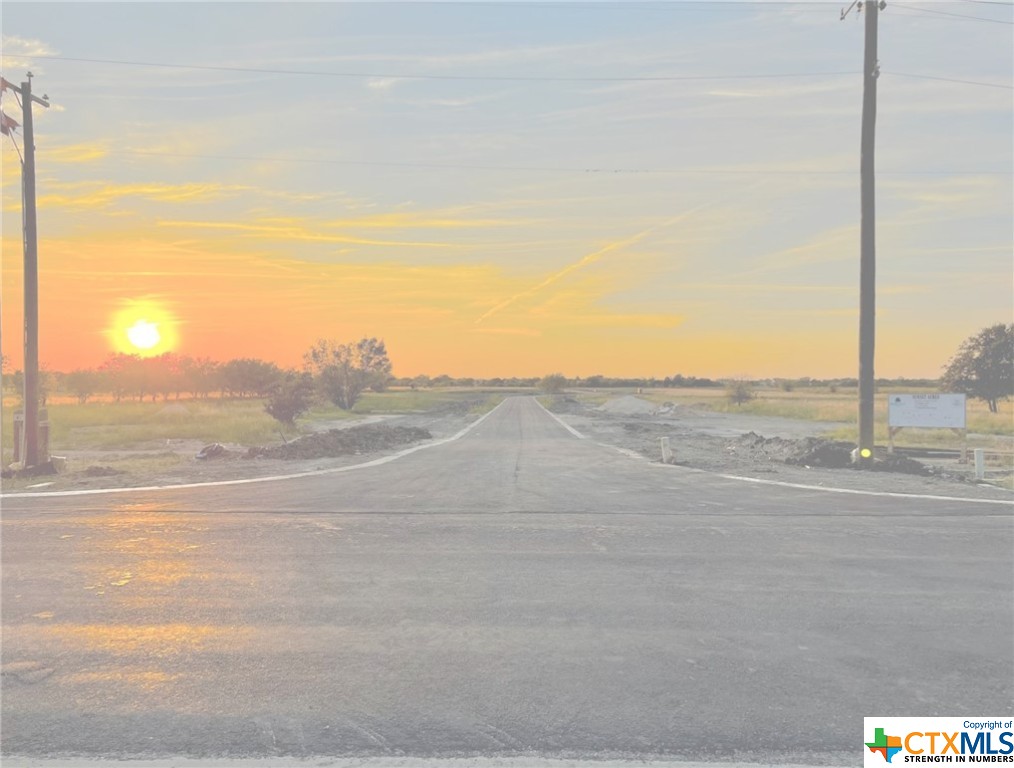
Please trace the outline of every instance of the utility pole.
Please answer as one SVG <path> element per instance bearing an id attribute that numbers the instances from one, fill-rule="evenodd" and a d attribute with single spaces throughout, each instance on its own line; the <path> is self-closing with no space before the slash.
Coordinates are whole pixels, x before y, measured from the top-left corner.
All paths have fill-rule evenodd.
<path id="1" fill-rule="evenodd" d="M 887 4 L 882 0 L 868 0 L 864 2 L 856 2 L 841 14 L 843 20 L 854 5 L 865 13 L 865 31 L 860 179 L 861 183 L 860 317 L 859 329 L 858 422 L 859 437 L 856 454 L 856 462 L 863 467 L 872 463 L 874 447 L 874 420 L 875 382 L 874 368 L 875 336 L 875 268 L 876 264 L 875 211 L 875 132 L 879 67 L 877 52 L 878 14 Z"/>
<path id="2" fill-rule="evenodd" d="M 18 88 L 12 85 L 6 86 L 20 94 L 23 120 L 24 154 L 22 169 L 23 203 L 24 271 L 24 439 L 25 450 L 22 462 L 26 468 L 37 466 L 39 462 L 39 335 L 38 308 L 38 269 L 34 135 L 32 105 L 36 103 L 49 108 L 48 97 L 38 98 L 31 94 L 31 72 Z"/>

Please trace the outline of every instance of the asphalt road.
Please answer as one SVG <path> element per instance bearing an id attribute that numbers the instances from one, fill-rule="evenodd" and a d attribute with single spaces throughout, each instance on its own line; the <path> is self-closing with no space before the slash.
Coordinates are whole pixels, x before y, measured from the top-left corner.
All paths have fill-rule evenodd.
<path id="1" fill-rule="evenodd" d="M 370 468 L 273 482 L 118 494 L 2 499 L 2 747 L 4 756 L 101 758 L 517 755 L 858 764 L 864 715 L 1010 715 L 1014 710 L 1014 523 L 1009 505 L 835 493 L 744 482 L 648 463 L 572 435 L 531 398 L 510 398 L 460 438 Z"/>

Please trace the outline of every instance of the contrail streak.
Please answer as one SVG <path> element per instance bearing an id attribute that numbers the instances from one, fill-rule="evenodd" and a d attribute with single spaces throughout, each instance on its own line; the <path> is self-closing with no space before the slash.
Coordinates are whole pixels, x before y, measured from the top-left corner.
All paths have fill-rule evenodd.
<path id="1" fill-rule="evenodd" d="M 507 299 L 490 309 L 475 321 L 477 325 L 516 302 L 534 295 L 548 286 L 560 280 L 568 275 L 593 263 L 609 252 L 635 244 L 650 234 L 673 225 L 696 213 L 709 205 L 705 204 L 696 207 L 680 215 L 648 228 L 626 239 L 612 243 L 598 250 L 583 257 L 578 261 L 551 275 L 538 284 Z"/>

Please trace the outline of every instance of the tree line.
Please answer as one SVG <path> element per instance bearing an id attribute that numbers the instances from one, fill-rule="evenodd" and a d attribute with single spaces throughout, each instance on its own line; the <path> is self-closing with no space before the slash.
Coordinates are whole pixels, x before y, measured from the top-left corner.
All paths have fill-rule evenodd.
<path id="1" fill-rule="evenodd" d="M 304 356 L 303 370 L 283 369 L 274 363 L 254 358 L 242 358 L 221 362 L 206 358 L 167 353 L 149 357 L 122 353 L 112 354 L 97 368 L 57 372 L 44 369 L 40 371 L 40 395 L 44 404 L 47 397 L 56 392 L 72 395 L 82 404 L 97 396 L 107 396 L 118 402 L 126 400 L 178 400 L 185 396 L 193 399 L 224 398 L 268 398 L 284 383 L 294 377 L 308 380 L 322 397 L 344 408 L 351 408 L 367 388 L 382 391 L 391 383 L 391 363 L 383 340 L 364 338 L 356 342 L 344 344 L 331 340 L 320 339 Z M 20 394 L 23 389 L 23 374 L 20 370 L 9 373 L 5 370 L 3 376 L 3 388 Z"/>
<path id="2" fill-rule="evenodd" d="M 391 386 L 416 388 L 466 386 L 509 388 L 539 388 L 545 391 L 560 391 L 567 387 L 596 388 L 728 388 L 729 381 L 676 374 L 662 378 L 608 377 L 600 374 L 569 378 L 557 373 L 541 377 L 482 378 L 441 376 L 394 377 L 384 341 L 372 337 L 347 344 L 321 338 L 304 354 L 302 370 L 285 370 L 273 363 L 247 357 L 223 362 L 171 353 L 145 358 L 137 355 L 113 354 L 97 369 L 79 369 L 64 373 L 40 370 L 40 391 L 43 401 L 52 392 L 71 394 L 82 404 L 98 395 L 108 395 L 118 402 L 125 399 L 179 399 L 184 395 L 193 398 L 279 398 L 279 392 L 289 392 L 300 401 L 314 396 L 350 410 L 365 390 L 382 391 Z M 941 379 L 876 379 L 877 386 L 938 387 L 945 391 L 962 392 L 987 402 L 991 411 L 997 412 L 997 401 L 1014 396 L 1014 324 L 997 323 L 966 339 L 944 368 Z M 854 388 L 858 383 L 855 378 L 819 379 L 804 377 L 795 379 L 769 379 L 749 381 L 753 385 L 778 387 L 786 391 L 813 387 Z M 8 372 L 7 359 L 3 359 L 3 388 L 18 393 L 24 389 L 21 371 Z"/>

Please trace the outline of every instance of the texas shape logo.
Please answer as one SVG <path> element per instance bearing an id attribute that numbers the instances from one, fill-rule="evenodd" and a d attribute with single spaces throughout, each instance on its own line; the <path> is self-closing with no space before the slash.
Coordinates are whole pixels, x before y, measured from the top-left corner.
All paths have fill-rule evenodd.
<path id="1" fill-rule="evenodd" d="M 884 728 L 875 728 L 875 740 L 871 743 L 865 743 L 872 753 L 880 752 L 884 758 L 886 762 L 890 763 L 894 755 L 898 752 L 902 750 L 902 741 L 900 736 L 885 736 Z"/>

